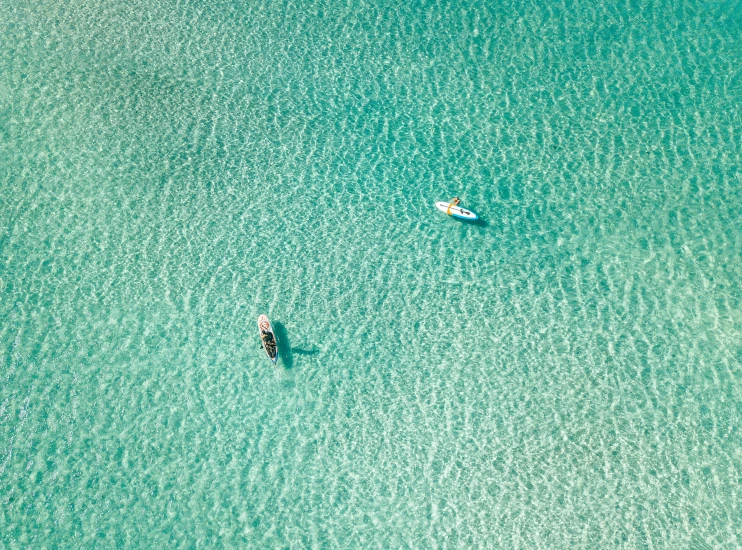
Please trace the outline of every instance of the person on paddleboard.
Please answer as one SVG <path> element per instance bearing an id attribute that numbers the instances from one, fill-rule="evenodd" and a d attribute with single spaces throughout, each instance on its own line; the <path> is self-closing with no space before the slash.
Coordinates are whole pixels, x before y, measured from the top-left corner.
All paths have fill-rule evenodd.
<path id="1" fill-rule="evenodd" d="M 451 208 L 455 207 L 459 205 L 460 201 L 458 197 L 454 197 L 450 202 L 447 209 L 446 213 L 449 215 L 452 215 L 451 210 Z"/>
<path id="2" fill-rule="evenodd" d="M 268 331 L 261 331 L 261 338 L 264 344 L 268 346 L 275 345 L 273 333 Z"/>
<path id="3" fill-rule="evenodd" d="M 277 345 L 272 332 L 266 331 L 261 331 L 261 337 L 262 343 L 260 347 L 264 349 L 269 355 L 273 359 L 276 355 L 276 349 Z"/>
<path id="4" fill-rule="evenodd" d="M 260 334 L 263 345 L 260 347 L 264 346 L 268 349 L 276 346 L 274 336 L 268 325 L 265 323 L 260 326 Z"/>

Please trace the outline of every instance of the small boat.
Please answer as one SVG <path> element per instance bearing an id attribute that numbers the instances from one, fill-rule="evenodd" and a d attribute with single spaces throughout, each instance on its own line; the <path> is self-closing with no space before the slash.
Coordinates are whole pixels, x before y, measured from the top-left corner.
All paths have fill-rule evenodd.
<path id="1" fill-rule="evenodd" d="M 275 365 L 278 358 L 278 351 L 276 339 L 273 329 L 267 316 L 262 313 L 258 318 L 258 327 L 263 349 L 268 357 L 273 363 Z"/>
<path id="2" fill-rule="evenodd" d="M 473 212 L 448 202 L 439 201 L 435 203 L 436 208 L 445 213 L 456 218 L 473 221 L 478 219 L 478 215 Z"/>

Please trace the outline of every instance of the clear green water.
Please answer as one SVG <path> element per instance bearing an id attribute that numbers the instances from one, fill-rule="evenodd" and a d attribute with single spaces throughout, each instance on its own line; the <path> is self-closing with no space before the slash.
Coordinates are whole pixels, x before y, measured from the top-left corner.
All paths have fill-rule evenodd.
<path id="1" fill-rule="evenodd" d="M 296 3 L 76 0 L 0 0 L 0 548 L 42 548 L 739 548 L 742 544 L 742 37 L 740 4 L 706 2 Z M 278 322 L 283 362 L 274 371 L 258 347 L 255 320 L 262 311 Z M 470 226 L 443 216 L 432 204 L 456 194 L 485 221 Z"/>

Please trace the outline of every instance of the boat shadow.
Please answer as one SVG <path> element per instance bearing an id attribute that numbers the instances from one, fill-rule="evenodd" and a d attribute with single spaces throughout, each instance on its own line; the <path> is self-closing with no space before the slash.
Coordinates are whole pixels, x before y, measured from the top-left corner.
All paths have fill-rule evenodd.
<path id="1" fill-rule="evenodd" d="M 294 347 L 291 346 L 287 330 L 283 324 L 279 321 L 274 321 L 272 323 L 277 342 L 278 352 L 284 367 L 288 370 L 293 369 L 294 359 L 294 355 L 309 356 L 318 354 L 320 350 L 316 348 L 306 349 Z"/>
<path id="2" fill-rule="evenodd" d="M 465 226 L 471 226 L 485 228 L 489 226 L 488 222 L 482 218 L 479 218 L 475 220 L 468 220 L 466 219 L 453 217 L 455 220 Z"/>
<path id="3" fill-rule="evenodd" d="M 478 218 L 477 220 L 469 221 L 465 221 L 465 225 L 469 225 L 484 228 L 489 226 L 489 224 L 486 220 L 482 218 Z"/>

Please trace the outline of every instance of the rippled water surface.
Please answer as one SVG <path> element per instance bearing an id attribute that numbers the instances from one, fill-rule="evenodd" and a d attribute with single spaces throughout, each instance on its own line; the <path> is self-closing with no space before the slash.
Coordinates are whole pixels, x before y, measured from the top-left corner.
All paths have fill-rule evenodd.
<path id="1" fill-rule="evenodd" d="M 740 548 L 742 541 L 742 11 L 739 2 L 668 1 L 588 2 L 277 2 L 142 0 L 0 0 L 0 546 L 7 548 L 640 548 Z M 258 347 L 256 317 L 265 311 L 276 324 L 282 359 L 275 370 Z M 435 210 L 432 203 L 455 195 L 482 217 L 478 224 L 460 223 Z"/>

